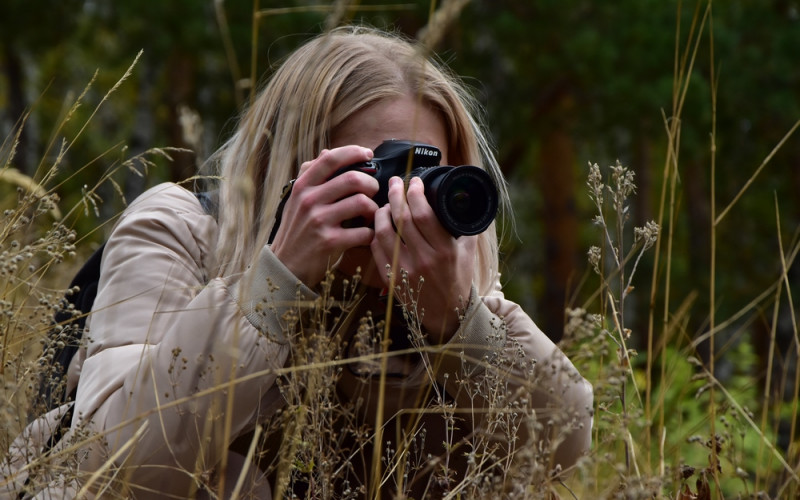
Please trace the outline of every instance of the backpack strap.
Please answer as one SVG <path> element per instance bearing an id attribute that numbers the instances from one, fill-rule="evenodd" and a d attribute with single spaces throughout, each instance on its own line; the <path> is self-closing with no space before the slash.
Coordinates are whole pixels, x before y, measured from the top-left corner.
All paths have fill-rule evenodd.
<path id="1" fill-rule="evenodd" d="M 217 220 L 218 210 L 218 201 L 219 195 L 218 190 L 196 193 L 194 193 L 206 213 L 212 216 Z"/>
<path id="2" fill-rule="evenodd" d="M 73 357 L 79 348 L 85 327 L 87 314 L 91 311 L 96 295 L 100 274 L 100 266 L 105 246 L 104 242 L 82 266 L 69 285 L 70 290 L 77 288 L 76 292 L 66 294 L 61 307 L 54 315 L 54 325 L 60 325 L 61 329 L 52 329 L 49 335 L 50 345 L 44 349 L 52 348 L 55 350 L 52 362 L 52 369 L 45 369 L 40 382 L 39 401 L 44 404 L 47 412 L 74 398 L 74 389 L 71 394 L 64 394 L 64 385 L 68 367 Z"/>

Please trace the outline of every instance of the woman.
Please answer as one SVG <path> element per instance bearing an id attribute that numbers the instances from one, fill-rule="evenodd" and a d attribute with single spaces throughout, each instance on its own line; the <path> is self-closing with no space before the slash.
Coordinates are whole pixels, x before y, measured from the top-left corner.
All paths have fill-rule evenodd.
<path id="1" fill-rule="evenodd" d="M 89 320 L 88 342 L 69 374 L 78 384 L 72 429 L 104 436 L 83 446 L 78 466 L 84 475 L 79 484 L 99 495 L 104 487 L 138 498 L 244 493 L 253 498 L 270 498 L 272 491 L 293 488 L 314 496 L 328 488 L 365 494 L 433 496 L 461 488 L 476 492 L 482 476 L 502 477 L 512 489 L 511 468 L 534 482 L 532 470 L 544 470 L 540 477 L 572 467 L 590 443 L 592 391 L 571 364 L 518 306 L 504 298 L 499 286 L 497 236 L 494 225 L 480 235 L 454 237 L 441 227 L 418 179 L 389 181 L 387 205 L 378 206 L 373 199 L 380 186 L 374 177 L 356 169 L 334 176 L 341 168 L 371 159 L 375 148 L 388 138 L 431 144 L 441 149 L 443 165 L 477 164 L 492 175 L 507 206 L 505 184 L 476 115 L 476 105 L 458 81 L 405 40 L 370 29 L 346 28 L 327 33 L 307 43 L 286 60 L 241 119 L 235 134 L 215 156 L 219 169 L 218 200 L 206 205 L 178 185 L 157 185 L 126 209 L 106 245 L 97 299 Z M 339 408 L 327 423 L 354 427 L 328 439 L 341 454 L 333 465 L 300 460 L 309 439 L 326 439 L 303 409 Z M 321 351 L 329 362 L 329 379 L 315 382 L 304 365 Z M 284 186 L 295 178 L 273 238 L 270 242 Z M 414 447 L 424 450 L 423 459 L 410 460 Z"/>

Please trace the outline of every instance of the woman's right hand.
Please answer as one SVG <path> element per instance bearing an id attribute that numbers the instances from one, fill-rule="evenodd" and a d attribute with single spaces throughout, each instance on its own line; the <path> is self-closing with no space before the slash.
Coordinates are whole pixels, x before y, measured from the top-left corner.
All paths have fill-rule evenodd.
<path id="1" fill-rule="evenodd" d="M 285 266 L 307 286 L 312 287 L 322 281 L 327 270 L 333 267 L 346 249 L 362 246 L 369 246 L 375 233 L 371 225 L 378 206 L 372 199 L 379 189 L 378 181 L 368 174 L 355 170 L 331 177 L 339 168 L 373 159 L 373 153 L 370 149 L 357 146 L 346 146 L 322 151 L 316 159 L 303 163 L 283 212 L 281 222 L 271 246 L 271 250 Z M 365 227 L 342 227 L 343 221 L 362 216 L 369 224 Z"/>

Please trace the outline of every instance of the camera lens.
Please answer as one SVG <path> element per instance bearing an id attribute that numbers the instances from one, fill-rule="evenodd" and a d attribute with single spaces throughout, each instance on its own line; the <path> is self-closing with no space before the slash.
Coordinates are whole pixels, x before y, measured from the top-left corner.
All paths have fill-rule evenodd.
<path id="1" fill-rule="evenodd" d="M 479 234 L 485 230 L 495 218 L 498 205 L 498 196 L 496 188 L 488 173 L 477 167 L 468 165 L 456 167 L 446 166 L 434 167 L 422 170 L 419 175 L 425 185 L 426 197 L 443 226 L 454 236 Z"/>
<path id="2" fill-rule="evenodd" d="M 445 195 L 444 200 L 447 210 L 446 211 L 451 214 L 454 219 L 463 224 L 469 224 L 477 219 L 481 217 L 481 210 L 484 206 L 479 201 L 483 192 L 482 185 L 475 182 L 473 178 L 461 177 L 453 180 L 448 189 Z"/>

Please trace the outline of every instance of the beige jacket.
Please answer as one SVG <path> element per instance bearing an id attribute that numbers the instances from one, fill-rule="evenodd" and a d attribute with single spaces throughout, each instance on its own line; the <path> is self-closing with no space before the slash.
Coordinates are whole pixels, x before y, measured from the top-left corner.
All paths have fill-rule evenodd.
<path id="1" fill-rule="evenodd" d="M 286 366 L 291 350 L 285 333 L 296 311 L 318 298 L 318 294 L 300 283 L 265 246 L 256 264 L 240 276 L 212 279 L 218 227 L 214 218 L 206 213 L 193 194 L 174 184 L 162 184 L 144 193 L 122 214 L 107 243 L 103 257 L 101 279 L 83 349 L 70 367 L 69 382 L 78 386 L 71 433 L 82 432 L 103 436 L 83 447 L 77 461 L 86 478 L 73 488 L 82 488 L 89 482 L 93 490 L 113 479 L 135 487 L 129 494 L 142 498 L 204 496 L 197 486 L 201 479 L 225 477 L 225 490 L 231 492 L 242 475 L 244 490 L 253 498 L 271 498 L 270 486 L 257 467 L 250 466 L 241 454 L 228 449 L 235 439 L 248 434 L 285 404 L 276 379 L 276 371 Z M 569 409 L 572 428 L 553 459 L 566 469 L 589 448 L 592 416 L 592 388 L 519 306 L 505 299 L 499 289 L 487 297 L 473 296 L 460 329 L 449 344 L 430 349 L 434 379 L 445 387 L 461 408 L 482 404 L 454 382 L 468 375 L 476 378 L 502 353 L 525 358 L 509 366 L 503 378 L 509 398 L 527 399 L 540 416 L 553 408 Z M 38 422 L 16 441 L 14 450 L 35 449 L 46 438 L 48 426 Z M 395 407 L 413 404 L 415 393 L 401 394 L 390 391 Z M 425 385 L 425 372 L 413 380 L 390 381 L 397 388 Z M 527 387 L 532 361 L 538 365 L 536 387 Z"/>

